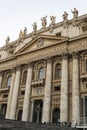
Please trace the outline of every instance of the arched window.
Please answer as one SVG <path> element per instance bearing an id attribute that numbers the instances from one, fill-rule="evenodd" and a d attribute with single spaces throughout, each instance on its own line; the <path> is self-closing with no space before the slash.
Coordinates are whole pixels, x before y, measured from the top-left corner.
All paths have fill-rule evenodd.
<path id="1" fill-rule="evenodd" d="M 43 79 L 44 77 L 44 68 L 42 66 L 39 70 L 39 79 Z"/>
<path id="2" fill-rule="evenodd" d="M 22 85 L 26 85 L 27 73 L 27 71 L 24 71 L 23 76 Z"/>
<path id="3" fill-rule="evenodd" d="M 11 86 L 11 82 L 12 76 L 8 76 L 7 81 L 7 87 L 10 87 Z"/>
<path id="4" fill-rule="evenodd" d="M 58 64 L 56 64 L 55 69 L 55 77 L 56 79 L 60 79 L 61 77 L 61 66 L 58 62 Z"/>

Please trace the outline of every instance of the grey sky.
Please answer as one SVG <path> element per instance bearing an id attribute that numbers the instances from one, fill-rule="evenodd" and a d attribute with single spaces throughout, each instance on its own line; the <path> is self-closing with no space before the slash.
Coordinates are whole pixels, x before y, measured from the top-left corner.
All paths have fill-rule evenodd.
<path id="1" fill-rule="evenodd" d="M 10 36 L 10 41 L 16 40 L 18 37 L 19 31 L 24 29 L 25 25 L 27 27 L 27 31 L 28 33 L 32 32 L 32 24 L 35 22 L 37 22 L 38 28 L 39 30 L 41 26 L 41 17 L 46 16 L 47 14 L 48 26 L 50 22 L 49 20 L 50 16 L 54 15 L 55 17 L 56 15 L 56 21 L 57 23 L 62 20 L 62 16 L 65 10 L 66 11 L 67 11 L 69 15 L 68 17 L 69 19 L 73 17 L 72 16 L 71 9 L 72 11 L 74 7 L 78 9 L 79 13 L 79 15 L 82 15 L 87 13 L 87 0 L 0 0 L 0 46 L 3 46 L 5 43 L 5 39 L 6 41 L 7 36 Z"/>

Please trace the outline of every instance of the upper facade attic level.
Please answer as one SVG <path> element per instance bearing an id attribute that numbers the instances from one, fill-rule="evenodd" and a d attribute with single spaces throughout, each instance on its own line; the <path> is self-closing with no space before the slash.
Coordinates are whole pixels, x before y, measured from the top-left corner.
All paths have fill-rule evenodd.
<path id="1" fill-rule="evenodd" d="M 78 37 L 82 35 L 87 34 L 87 13 L 86 15 L 78 16 L 78 11 L 74 8 L 73 14 L 73 18 L 70 20 L 68 20 L 68 13 L 66 12 L 64 12 L 63 17 L 63 21 L 58 23 L 56 23 L 55 19 L 57 19 L 53 16 L 50 17 L 51 22 L 47 28 L 47 17 L 45 17 L 41 18 L 42 24 L 42 28 L 39 30 L 37 30 L 37 25 L 35 22 L 33 25 L 33 32 L 28 34 L 27 33 L 27 28 L 25 28 L 22 32 L 21 29 L 19 35 L 18 39 L 12 42 L 10 42 L 10 38 L 8 37 L 7 36 L 5 47 L 4 45 L 1 49 L 0 47 L 0 59 L 2 60 L 6 58 L 14 56 L 17 52 L 29 44 L 35 39 L 37 39 L 37 37 L 42 35 L 44 36 L 48 35 L 46 36 L 52 36 L 52 37 L 55 36 L 53 37 L 63 38 L 63 37 L 71 39 L 75 37 Z M 56 38 L 57 42 L 58 41 L 60 40 Z M 53 41 L 51 37 L 51 39 L 53 44 Z"/>

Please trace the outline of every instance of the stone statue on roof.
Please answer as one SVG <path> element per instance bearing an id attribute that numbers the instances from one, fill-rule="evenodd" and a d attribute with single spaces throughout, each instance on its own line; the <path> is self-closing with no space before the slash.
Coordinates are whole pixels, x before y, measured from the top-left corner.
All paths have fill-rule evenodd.
<path id="1" fill-rule="evenodd" d="M 46 20 L 47 16 L 46 16 L 41 18 L 42 24 L 42 28 L 45 28 L 47 24 L 47 18 Z"/>
<path id="2" fill-rule="evenodd" d="M 33 25 L 32 23 L 33 29 L 33 31 L 37 31 L 37 23 L 35 21 Z"/>
<path id="3" fill-rule="evenodd" d="M 26 36 L 27 32 L 27 28 L 25 27 L 23 32 L 23 36 Z"/>
<path id="4" fill-rule="evenodd" d="M 64 21 L 68 20 L 68 12 L 67 14 L 66 10 L 62 16 Z"/>
<path id="5" fill-rule="evenodd" d="M 23 33 L 21 29 L 19 33 L 19 38 L 23 38 Z"/>
<path id="6" fill-rule="evenodd" d="M 73 18 L 76 19 L 78 18 L 78 11 L 75 7 L 74 10 L 75 11 L 71 11 L 73 14 Z"/>
<path id="7" fill-rule="evenodd" d="M 63 20 L 63 26 L 64 28 L 68 27 L 68 13 L 65 11 L 63 15 L 62 14 Z"/>
<path id="8" fill-rule="evenodd" d="M 7 45 L 9 43 L 10 39 L 9 35 L 8 37 L 7 35 L 6 44 Z"/>
<path id="9" fill-rule="evenodd" d="M 49 25 L 55 25 L 55 23 L 56 17 L 54 16 L 50 16 L 51 24 Z"/>

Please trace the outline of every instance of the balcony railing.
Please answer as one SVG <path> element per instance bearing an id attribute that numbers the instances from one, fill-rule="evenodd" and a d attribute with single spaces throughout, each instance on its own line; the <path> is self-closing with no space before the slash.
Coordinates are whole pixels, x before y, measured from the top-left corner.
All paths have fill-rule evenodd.
<path id="1" fill-rule="evenodd" d="M 3 88 L 0 88 L 0 93 L 5 93 L 9 91 L 9 88 L 7 87 Z"/>
<path id="2" fill-rule="evenodd" d="M 43 87 L 45 83 L 45 79 L 42 79 L 40 80 L 35 81 L 37 80 L 33 81 L 32 82 L 32 86 L 35 87 L 43 85 Z"/>

